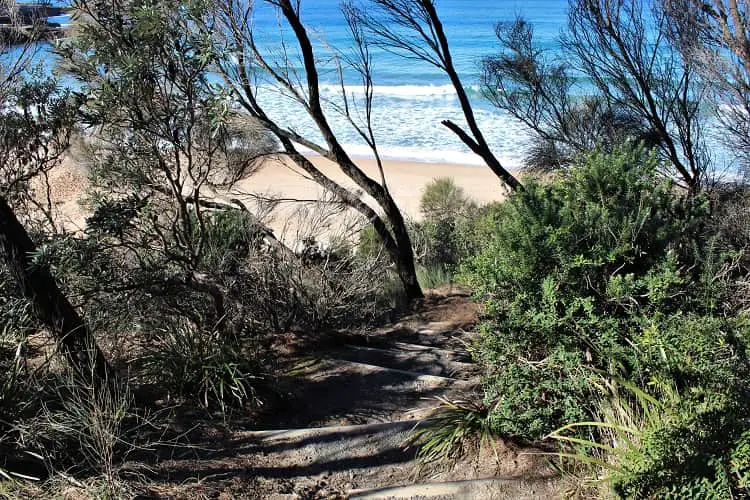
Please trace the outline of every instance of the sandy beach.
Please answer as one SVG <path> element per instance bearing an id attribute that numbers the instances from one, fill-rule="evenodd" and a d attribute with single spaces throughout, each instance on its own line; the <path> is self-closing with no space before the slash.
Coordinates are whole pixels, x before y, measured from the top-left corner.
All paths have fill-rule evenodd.
<path id="1" fill-rule="evenodd" d="M 470 165 L 438 164 L 391 160 L 385 160 L 384 165 L 387 186 L 402 211 L 410 217 L 420 218 L 419 203 L 424 187 L 436 178 L 445 177 L 453 178 L 457 185 L 480 204 L 501 200 L 507 195 L 507 190 L 499 179 L 486 167 Z M 289 198 L 315 199 L 321 195 L 323 190 L 314 181 L 305 177 L 303 172 L 285 162 L 276 160 L 268 163 L 252 176 L 240 182 L 237 186 L 240 190 L 259 193 L 269 192 L 279 194 Z M 335 164 L 321 157 L 311 156 L 312 162 L 327 175 L 338 182 L 352 188 L 356 185 L 347 178 Z M 356 159 L 357 163 L 371 178 L 381 179 L 374 159 Z"/>
<path id="2" fill-rule="evenodd" d="M 384 162 L 387 185 L 400 208 L 408 217 L 420 219 L 419 204 L 424 187 L 435 178 L 449 177 L 479 204 L 502 200 L 507 194 L 507 190 L 499 179 L 486 167 L 468 165 L 440 164 L 390 160 Z M 253 199 L 253 195 L 281 198 L 287 200 L 300 200 L 309 201 L 321 199 L 324 195 L 323 189 L 290 162 L 276 159 L 267 161 L 252 175 L 240 181 L 227 196 L 247 200 Z M 78 202 L 87 184 L 86 171 L 75 158 L 69 158 L 50 173 L 51 195 L 60 219 L 68 230 L 79 230 L 84 228 L 87 215 Z M 302 205 L 288 201 L 279 205 L 270 223 L 271 228 L 277 232 L 285 232 L 289 226 L 289 216 Z M 312 160 L 327 176 L 353 189 L 354 185 L 335 164 L 321 157 L 311 156 Z M 357 163 L 367 174 L 376 179 L 380 177 L 375 161 L 371 159 L 357 159 Z"/>

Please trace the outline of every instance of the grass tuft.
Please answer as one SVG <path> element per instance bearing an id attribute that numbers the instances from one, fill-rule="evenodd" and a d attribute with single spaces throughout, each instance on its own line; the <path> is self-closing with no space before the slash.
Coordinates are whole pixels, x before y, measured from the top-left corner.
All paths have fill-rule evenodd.
<path id="1" fill-rule="evenodd" d="M 466 401 L 452 401 L 439 397 L 440 404 L 434 417 L 430 418 L 426 425 L 416 430 L 411 439 L 411 443 L 419 447 L 418 458 L 423 463 L 448 460 L 455 460 L 463 456 L 470 446 L 488 442 L 494 449 L 495 445 L 494 441 L 495 437 L 488 422 L 488 409 L 483 405 Z"/>

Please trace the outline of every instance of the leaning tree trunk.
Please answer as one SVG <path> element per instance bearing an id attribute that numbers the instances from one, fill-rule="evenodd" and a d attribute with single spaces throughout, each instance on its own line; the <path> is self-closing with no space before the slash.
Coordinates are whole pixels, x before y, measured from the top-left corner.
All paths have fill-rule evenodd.
<path id="1" fill-rule="evenodd" d="M 291 0 L 280 0 L 277 4 L 293 30 L 299 44 L 306 75 L 308 95 L 307 111 L 315 122 L 329 149 L 329 155 L 324 155 L 330 160 L 336 163 L 343 172 L 378 203 L 383 210 L 393 233 L 392 235 L 371 217 L 370 219 L 393 260 L 407 296 L 411 300 L 425 297 L 418 282 L 411 240 L 402 214 L 385 187 L 369 177 L 354 163 L 337 138 L 327 119 L 321 102 L 319 77 L 316 59 L 312 43 L 297 11 Z M 350 194 L 342 199 L 351 199 Z"/>
<path id="2" fill-rule="evenodd" d="M 110 371 L 106 360 L 96 343 L 93 335 L 75 309 L 62 292 L 47 268 L 33 265 L 31 256 L 37 249 L 28 234 L 5 199 L 0 196 L 0 254 L 23 294 L 31 303 L 37 317 L 50 330 L 62 352 L 74 368 L 83 376 L 105 379 Z"/>
<path id="3" fill-rule="evenodd" d="M 396 267 L 397 273 L 403 285 L 407 297 L 411 300 L 423 298 L 424 294 L 418 281 L 415 262 L 415 257 L 410 236 L 403 216 L 390 195 L 387 191 L 383 190 L 382 197 L 379 201 L 385 209 L 386 215 L 391 225 L 395 247 L 388 250 Z"/>

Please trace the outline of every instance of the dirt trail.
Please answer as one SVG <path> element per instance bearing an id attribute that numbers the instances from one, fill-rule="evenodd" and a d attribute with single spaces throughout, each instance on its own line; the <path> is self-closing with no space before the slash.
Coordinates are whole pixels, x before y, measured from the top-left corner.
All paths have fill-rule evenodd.
<path id="1" fill-rule="evenodd" d="M 476 309 L 464 295 L 441 294 L 429 297 L 414 312 L 397 323 L 373 332 L 345 335 L 312 352 L 299 353 L 285 368 L 289 383 L 284 396 L 261 420 L 263 431 L 236 431 L 207 444 L 200 458 L 174 459 L 162 464 L 159 474 L 165 479 L 159 492 L 175 498 L 255 498 L 290 499 L 357 498 L 483 499 L 559 498 L 555 476 L 544 457 L 499 442 L 476 450 L 457 462 L 421 464 L 416 458 L 417 449 L 409 443 L 415 428 L 423 424 L 437 406 L 437 397 L 468 401 L 481 399 L 479 371 L 466 350 L 474 335 L 470 332 L 476 320 Z"/>

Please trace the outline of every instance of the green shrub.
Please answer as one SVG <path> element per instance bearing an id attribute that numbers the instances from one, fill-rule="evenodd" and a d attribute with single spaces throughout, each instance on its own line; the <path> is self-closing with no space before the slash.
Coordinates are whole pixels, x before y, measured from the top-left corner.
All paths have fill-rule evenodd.
<path id="1" fill-rule="evenodd" d="M 456 266 L 460 257 L 458 247 L 457 219 L 453 218 L 448 219 L 432 220 L 423 221 L 416 224 L 412 228 L 414 233 L 418 233 L 418 240 L 421 244 L 421 248 L 417 255 L 420 263 L 425 266 L 435 267 Z"/>
<path id="2" fill-rule="evenodd" d="M 468 197 L 462 188 L 456 185 L 453 179 L 448 177 L 436 178 L 424 188 L 420 202 L 420 210 L 425 220 L 432 221 L 449 220 L 468 216 L 476 207 L 476 203 Z"/>
<path id="3" fill-rule="evenodd" d="M 478 211 L 477 204 L 450 178 L 436 178 L 424 188 L 420 204 L 420 210 L 423 216 L 423 220 L 412 225 L 412 232 L 416 236 L 413 238 L 421 243 L 416 253 L 420 264 L 430 267 L 454 268 L 466 255 L 465 234 L 470 226 L 471 221 Z"/>
<path id="4" fill-rule="evenodd" d="M 256 403 L 254 383 L 258 369 L 246 355 L 242 353 L 239 345 L 231 339 L 223 338 L 218 332 L 198 330 L 195 326 L 186 323 L 167 328 L 150 341 L 143 359 L 147 374 L 176 396 L 195 402 L 210 410 L 218 407 L 224 414 L 231 408 L 241 407 L 247 403 Z"/>
<path id="5" fill-rule="evenodd" d="M 232 271 L 240 260 L 248 256 L 251 251 L 258 247 L 263 236 L 263 230 L 249 214 L 239 210 L 221 210 L 204 214 L 203 242 L 203 265 L 209 269 L 227 271 Z M 198 237 L 197 230 L 198 226 L 196 220 L 196 233 L 193 237 Z"/>
<path id="6" fill-rule="evenodd" d="M 548 434 L 565 444 L 564 453 L 606 472 L 607 483 L 618 496 L 629 498 L 727 498 L 747 495 L 750 406 L 748 347 L 750 328 L 747 317 L 724 315 L 740 254 L 713 235 L 711 219 L 704 199 L 683 197 L 672 183 L 657 175 L 657 160 L 634 148 L 607 155 L 595 153 L 583 159 L 564 177 L 546 186 L 531 182 L 505 204 L 494 208 L 484 222 L 489 238 L 486 248 L 463 265 L 461 278 L 475 287 L 486 311 L 478 354 L 487 367 L 485 391 L 492 430 L 533 439 Z"/>
<path id="7" fill-rule="evenodd" d="M 585 366 L 639 378 L 644 367 L 638 363 L 632 346 L 634 335 L 647 319 L 686 310 L 705 312 L 704 292 L 695 276 L 701 272 L 692 250 L 706 213 L 703 202 L 681 198 L 672 182 L 657 175 L 658 160 L 640 150 L 630 148 L 611 155 L 592 153 L 557 181 L 544 185 L 532 181 L 505 203 L 492 209 L 483 222 L 490 239 L 482 251 L 463 265 L 461 279 L 475 288 L 485 310 L 479 356 L 489 369 L 485 387 L 491 420 L 497 431 L 535 439 L 564 424 L 591 415 L 590 392 Z"/>
<path id="8" fill-rule="evenodd" d="M 748 326 L 745 320 L 676 315 L 653 323 L 633 340 L 638 363 L 644 367 L 639 381 L 611 380 L 607 377 L 592 377 L 594 422 L 578 421 L 552 433 L 552 437 L 571 445 L 573 458 L 596 466 L 605 481 L 620 498 L 737 498 L 748 494 L 748 434 L 750 427 L 750 401 L 746 382 L 750 375 L 746 352 Z"/>
<path id="9" fill-rule="evenodd" d="M 371 259 L 382 258 L 387 255 L 386 251 L 375 229 L 372 225 L 367 225 L 360 231 L 356 247 L 356 255 L 362 259 Z"/>
<path id="10" fill-rule="evenodd" d="M 746 320 L 677 314 L 647 327 L 634 339 L 645 387 L 673 386 L 672 397 L 660 399 L 661 419 L 648 422 L 641 430 L 640 445 L 619 464 L 623 472 L 615 474 L 612 481 L 615 491 L 623 497 L 664 496 L 683 498 L 699 486 L 703 490 L 698 496 L 705 498 L 729 498 L 722 490 L 735 492 L 745 488 L 728 475 L 734 451 L 750 427 L 750 394 L 747 388 L 750 372 L 747 355 L 748 324 Z M 738 473 L 747 466 L 736 462 Z M 722 482 L 726 485 L 708 494 Z"/>

